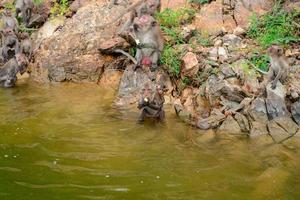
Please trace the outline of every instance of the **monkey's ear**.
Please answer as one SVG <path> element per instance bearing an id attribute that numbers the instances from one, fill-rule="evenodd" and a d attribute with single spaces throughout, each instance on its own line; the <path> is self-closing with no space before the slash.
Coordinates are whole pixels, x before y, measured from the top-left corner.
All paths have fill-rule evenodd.
<path id="1" fill-rule="evenodd" d="M 151 22 L 152 27 L 156 26 L 158 23 L 158 22 L 154 20 L 154 21 Z"/>

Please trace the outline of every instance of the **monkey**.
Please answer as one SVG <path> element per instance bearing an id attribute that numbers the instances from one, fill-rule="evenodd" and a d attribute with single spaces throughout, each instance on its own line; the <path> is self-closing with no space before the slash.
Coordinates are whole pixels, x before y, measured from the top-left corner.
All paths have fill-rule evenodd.
<path id="1" fill-rule="evenodd" d="M 0 47 L 0 68 L 4 63 L 5 61 L 3 55 L 3 47 Z"/>
<path id="2" fill-rule="evenodd" d="M 145 86 L 142 92 L 142 97 L 140 101 L 138 103 L 138 109 L 140 109 L 141 113 L 138 119 L 138 122 L 142 122 L 147 118 L 155 118 L 161 121 L 164 121 L 165 115 L 164 108 L 163 110 L 163 105 L 165 101 L 164 96 L 164 92 L 165 94 L 166 90 L 165 86 L 161 85 L 157 85 L 154 94 L 150 94 L 153 92 L 152 91 L 149 86 L 150 85 L 145 85 Z"/>
<path id="3" fill-rule="evenodd" d="M 132 34 L 136 42 L 137 47 L 136 56 L 137 63 L 134 68 L 134 71 L 142 65 L 150 67 L 150 71 L 153 72 L 157 69 L 159 59 L 164 46 L 163 37 L 158 23 L 152 16 L 148 15 L 144 15 L 139 18 L 135 17 L 133 25 L 131 29 Z"/>
<path id="4" fill-rule="evenodd" d="M 19 30 L 18 23 L 17 19 L 16 18 L 12 16 L 12 14 L 10 10 L 6 10 L 3 17 L 2 18 L 2 27 L 1 31 L 2 31 L 7 28 L 10 28 L 17 34 Z"/>
<path id="5" fill-rule="evenodd" d="M 24 54 L 19 53 L 17 54 L 16 54 L 14 58 L 11 58 L 8 62 L 7 61 L 1 69 L 0 67 L 0 86 L 3 87 L 7 88 L 15 86 L 15 84 L 17 80 L 17 74 L 20 73 L 21 75 L 25 73 L 27 68 L 28 61 Z"/>
<path id="6" fill-rule="evenodd" d="M 99 26 L 94 27 L 98 30 L 98 29 L 102 29 L 114 23 L 121 18 L 127 13 L 134 10 L 143 3 L 146 1 L 144 0 L 140 0 L 132 4 L 123 11 L 125 12 L 122 12 L 118 15 L 112 20 L 111 21 Z"/>
<path id="7" fill-rule="evenodd" d="M 142 4 L 136 7 L 136 8 L 132 10 L 129 18 L 124 24 L 118 32 L 118 35 L 122 37 L 126 37 L 126 35 L 130 27 L 133 23 L 135 18 L 137 17 L 141 17 L 143 15 L 148 15 L 155 16 L 153 15 L 157 12 L 160 12 L 161 8 L 161 0 L 145 0 Z"/>
<path id="8" fill-rule="evenodd" d="M 20 47 L 18 39 L 16 35 L 12 29 L 10 28 L 5 28 L 3 32 L 3 46 L 2 54 L 4 58 L 5 62 L 9 60 L 11 58 L 16 54 L 19 53 Z"/>
<path id="9" fill-rule="evenodd" d="M 32 42 L 30 38 L 28 33 L 24 32 L 25 33 L 20 34 L 20 38 L 22 39 L 20 47 L 20 52 L 24 54 L 30 60 L 32 52 Z"/>
<path id="10" fill-rule="evenodd" d="M 280 47 L 276 45 L 272 45 L 267 51 L 267 52 L 270 57 L 270 67 L 268 73 L 268 83 L 271 82 L 271 88 L 274 90 L 276 87 L 278 81 L 284 82 L 287 78 L 288 74 L 288 66 L 289 66 L 283 53 L 283 49 Z"/>
<path id="11" fill-rule="evenodd" d="M 29 25 L 30 20 L 32 12 L 34 5 L 32 0 L 16 0 L 15 4 L 16 12 L 15 10 L 15 15 L 17 18 L 20 12 L 21 14 L 21 16 L 24 22 L 26 27 Z"/>

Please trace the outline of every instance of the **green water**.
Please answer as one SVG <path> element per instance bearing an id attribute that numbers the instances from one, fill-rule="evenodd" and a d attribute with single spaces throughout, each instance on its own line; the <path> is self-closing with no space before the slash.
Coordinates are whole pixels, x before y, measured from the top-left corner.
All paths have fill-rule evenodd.
<path id="1" fill-rule="evenodd" d="M 50 86 L 38 86 L 32 83 L 24 83 L 13 89 L 0 89 L 0 200 L 48 200 L 52 199 L 67 200 L 71 199 L 112 200 L 134 200 L 155 199 L 162 200 L 237 199 L 241 200 L 246 199 L 300 199 L 300 143 L 298 138 L 284 145 L 273 145 L 268 138 L 263 138 L 252 140 L 245 138 L 236 138 L 225 135 L 217 135 L 212 132 L 202 132 L 187 126 L 177 119 L 171 108 L 167 109 L 167 119 L 165 124 L 155 124 L 150 122 L 140 125 L 135 122 L 138 112 L 117 109 L 112 106 L 113 94 L 94 85 L 75 85 L 71 84 Z"/>

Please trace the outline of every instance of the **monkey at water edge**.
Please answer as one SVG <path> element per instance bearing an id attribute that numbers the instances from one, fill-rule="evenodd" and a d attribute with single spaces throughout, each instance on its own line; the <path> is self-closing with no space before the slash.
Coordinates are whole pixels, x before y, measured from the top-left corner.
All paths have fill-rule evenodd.
<path id="1" fill-rule="evenodd" d="M 132 34 L 136 42 L 137 47 L 136 54 L 135 58 L 136 58 L 137 63 L 134 69 L 135 70 L 139 67 L 143 65 L 144 66 L 149 66 L 152 72 L 156 70 L 158 66 L 158 62 L 162 51 L 164 46 L 163 36 L 158 23 L 152 16 L 148 15 L 144 15 L 142 16 L 134 19 Z"/>
<path id="2" fill-rule="evenodd" d="M 7 61 L 1 69 L 0 67 L 0 86 L 3 87 L 7 88 L 15 86 L 15 84 L 17 80 L 17 74 L 20 73 L 21 75 L 26 72 L 27 67 L 28 63 L 27 59 L 24 54 L 19 53 L 17 54 L 16 54 L 14 58 L 11 58 L 8 62 Z"/>
<path id="3" fill-rule="evenodd" d="M 2 31 L 3 36 L 2 41 L 3 39 L 2 51 L 2 55 L 4 59 L 5 62 L 12 58 L 15 54 L 19 53 L 20 47 L 19 43 L 18 38 L 14 32 L 11 28 L 7 28 Z"/>
<path id="4" fill-rule="evenodd" d="M 156 91 L 152 92 L 152 91 L 147 84 L 142 92 L 142 97 L 138 104 L 138 109 L 140 109 L 141 113 L 138 119 L 139 122 L 143 122 L 146 118 L 154 118 L 163 121 L 165 117 L 165 113 L 163 107 L 164 101 L 165 103 L 164 94 L 166 91 L 165 87 L 160 85 L 156 86 Z"/>
<path id="5" fill-rule="evenodd" d="M 287 60 L 284 55 L 283 49 L 280 47 L 276 45 L 274 45 L 270 47 L 267 52 L 270 57 L 270 66 L 268 74 L 268 82 L 271 82 L 271 88 L 274 89 L 275 89 L 278 81 L 282 82 L 283 83 L 287 78 L 288 74 L 288 70 L 289 64 L 288 66 Z"/>
<path id="6" fill-rule="evenodd" d="M 16 16 L 17 18 L 20 12 L 21 14 L 22 19 L 26 26 L 27 27 L 30 21 L 31 16 L 34 5 L 32 0 L 16 0 L 15 4 L 16 12 Z"/>
<path id="7" fill-rule="evenodd" d="M 20 52 L 24 54 L 30 59 L 32 54 L 32 42 L 28 33 L 24 32 L 25 33 L 20 34 L 20 39 L 22 40 L 21 43 L 20 48 Z"/>

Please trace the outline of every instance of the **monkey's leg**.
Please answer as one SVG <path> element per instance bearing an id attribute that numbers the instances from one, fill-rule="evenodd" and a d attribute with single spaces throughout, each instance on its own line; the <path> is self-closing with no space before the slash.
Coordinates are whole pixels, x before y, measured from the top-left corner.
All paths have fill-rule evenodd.
<path id="1" fill-rule="evenodd" d="M 157 69 L 158 65 L 157 62 L 158 64 L 159 57 L 159 53 L 156 51 L 155 51 L 152 56 L 151 63 L 150 71 L 153 72 Z"/>
<path id="2" fill-rule="evenodd" d="M 136 52 L 136 56 L 135 56 L 137 63 L 134 67 L 134 71 L 136 71 L 138 67 L 139 68 L 141 66 L 142 54 L 142 50 L 141 49 L 137 49 Z"/>
<path id="3" fill-rule="evenodd" d="M 138 119 L 138 122 L 144 122 L 146 117 L 146 113 L 145 109 L 142 109 L 142 111 Z"/>
<path id="4" fill-rule="evenodd" d="M 159 120 L 163 122 L 165 118 L 165 114 L 164 110 L 161 110 L 159 114 Z"/>
<path id="5" fill-rule="evenodd" d="M 28 26 L 30 21 L 31 15 L 31 9 L 29 8 L 26 9 L 25 19 L 25 23 L 26 27 Z"/>
<path id="6" fill-rule="evenodd" d="M 272 81 L 271 88 L 274 89 L 276 88 L 277 83 L 281 77 L 282 75 L 282 71 L 284 70 L 280 69 L 279 69 L 278 73 L 274 80 Z"/>

